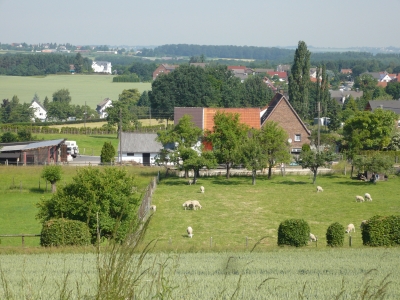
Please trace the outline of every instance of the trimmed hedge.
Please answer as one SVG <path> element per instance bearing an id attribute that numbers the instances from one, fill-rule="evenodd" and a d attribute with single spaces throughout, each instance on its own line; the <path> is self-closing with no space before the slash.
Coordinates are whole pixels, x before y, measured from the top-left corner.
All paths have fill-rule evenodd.
<path id="1" fill-rule="evenodd" d="M 326 235 L 327 245 L 333 247 L 339 247 L 343 246 L 345 233 L 345 229 L 343 225 L 342 225 L 337 222 L 335 222 L 330 225 L 327 230 Z"/>
<path id="2" fill-rule="evenodd" d="M 79 221 L 60 218 L 61 219 L 53 219 L 48 221 L 43 224 L 40 240 L 41 246 L 63 246 L 72 245 L 76 246 L 89 245 L 91 240 L 91 237 L 88 226 L 83 222 Z"/>
<path id="3" fill-rule="evenodd" d="M 304 246 L 308 244 L 310 232 L 310 228 L 307 222 L 302 219 L 289 219 L 284 221 L 279 225 L 278 232 L 278 246 L 288 245 L 298 247 Z"/>
<path id="4" fill-rule="evenodd" d="M 400 244 L 400 216 L 381 216 L 377 215 L 368 220 L 362 229 L 362 239 L 364 245 L 375 246 L 392 246 Z"/>

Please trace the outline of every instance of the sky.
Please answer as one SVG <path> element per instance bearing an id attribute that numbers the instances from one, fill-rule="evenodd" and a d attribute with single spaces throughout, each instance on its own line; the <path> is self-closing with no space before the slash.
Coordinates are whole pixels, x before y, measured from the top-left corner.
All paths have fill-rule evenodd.
<path id="1" fill-rule="evenodd" d="M 308 46 L 327 48 L 371 47 L 400 47 L 400 39 L 397 32 L 400 7 L 400 0 L 387 0 L 383 2 L 375 0 L 307 0 L 303 1 L 295 0 L 278 1 L 262 0 L 130 0 L 70 0 L 66 1 L 44 0 L 0 0 L 0 43 L 24 42 L 30 44 L 49 43 L 81 45 L 142 46 L 153 46 L 169 44 L 223 45 L 277 47 L 296 46 L 299 41 L 305 41 Z"/>

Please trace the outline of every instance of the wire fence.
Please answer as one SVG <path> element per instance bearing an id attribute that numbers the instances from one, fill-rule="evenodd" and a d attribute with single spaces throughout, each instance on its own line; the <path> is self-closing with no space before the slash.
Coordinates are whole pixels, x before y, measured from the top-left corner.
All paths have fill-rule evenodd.
<path id="1" fill-rule="evenodd" d="M 150 208 L 152 204 L 152 198 L 154 191 L 155 191 L 160 180 L 160 172 L 158 172 L 157 176 L 153 177 L 146 189 L 146 191 L 142 199 L 141 205 L 140 205 L 138 213 L 138 218 L 139 222 L 144 222 L 148 217 L 150 212 Z"/>

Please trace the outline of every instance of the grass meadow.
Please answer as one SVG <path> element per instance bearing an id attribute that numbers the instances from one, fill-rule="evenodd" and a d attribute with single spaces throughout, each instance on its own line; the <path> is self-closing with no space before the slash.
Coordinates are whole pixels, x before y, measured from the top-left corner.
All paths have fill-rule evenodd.
<path id="1" fill-rule="evenodd" d="M 270 181 L 264 176 L 258 176 L 255 187 L 251 183 L 251 177 L 200 177 L 196 185 L 188 185 L 185 179 L 172 176 L 161 180 L 153 196 L 153 204 L 157 205 L 157 211 L 152 215 L 143 240 L 129 261 L 136 272 L 147 270 L 137 282 L 137 299 L 149 299 L 149 293 L 159 298 L 182 299 L 400 299 L 400 288 L 399 247 L 377 248 L 363 246 L 359 227 L 360 221 L 378 215 L 400 214 L 400 177 L 392 175 L 388 181 L 373 184 L 350 179 L 347 174 L 318 175 L 316 183 L 325 189 L 318 194 L 309 175 L 274 175 Z M 39 248 L 39 238 L 26 238 L 24 248 L 19 238 L 2 238 L 0 249 L 0 299 L 48 299 L 59 298 L 66 293 L 73 299 L 92 299 L 98 290 L 98 258 L 93 247 L 81 248 Z M 35 218 L 36 210 L 35 203 L 42 197 L 51 197 L 50 192 L 45 192 L 43 179 L 39 188 L 41 167 L 2 167 L 0 169 L 0 234 L 40 233 L 40 224 Z M 279 223 L 288 218 L 302 218 L 308 222 L 313 233 L 318 236 L 318 242 L 301 248 L 277 247 L 276 242 Z M 339 222 L 345 226 L 349 223 L 356 224 L 356 232 L 352 234 L 351 248 L 346 234 L 344 247 L 339 248 L 326 247 L 325 231 L 332 222 Z M 128 171 L 136 175 L 139 188 L 143 190 L 157 169 L 145 167 L 127 167 Z M 71 180 L 78 167 L 64 166 L 60 186 Z M 182 209 L 182 202 L 195 199 L 199 200 L 203 207 L 195 211 Z M 139 254 L 148 243 L 155 246 L 140 265 Z M 373 202 L 357 203 L 354 196 L 370 192 Z M 191 239 L 186 236 L 187 225 L 193 227 L 195 235 Z M 205 186 L 205 194 L 200 193 L 200 185 Z"/>
<path id="2" fill-rule="evenodd" d="M 15 95 L 17 95 L 21 103 L 30 103 L 36 92 L 41 102 L 47 96 L 51 102 L 53 93 L 61 89 L 68 89 L 71 97 L 71 104 L 82 105 L 86 104 L 94 110 L 98 104 L 106 98 L 113 100 L 117 100 L 119 95 L 125 89 L 131 89 L 136 88 L 141 92 L 151 90 L 151 83 L 112 83 L 113 75 L 51 75 L 42 77 L 20 76 L 0 76 L 0 95 L 1 99 L 10 99 Z"/>

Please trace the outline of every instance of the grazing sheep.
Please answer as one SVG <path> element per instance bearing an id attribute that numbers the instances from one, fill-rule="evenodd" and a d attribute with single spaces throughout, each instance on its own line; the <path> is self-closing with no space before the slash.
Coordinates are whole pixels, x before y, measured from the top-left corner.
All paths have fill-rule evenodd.
<path id="1" fill-rule="evenodd" d="M 360 225 L 360 229 L 363 230 L 364 226 L 367 224 L 367 220 L 363 220 Z"/>
<path id="2" fill-rule="evenodd" d="M 198 183 L 197 182 L 197 179 L 191 179 L 193 180 L 189 180 L 188 183 L 189 185 L 194 184 Z"/>
<path id="3" fill-rule="evenodd" d="M 354 224 L 350 223 L 347 227 L 346 231 L 344 232 L 349 233 L 352 231 L 355 232 L 355 228 Z"/>
<path id="4" fill-rule="evenodd" d="M 317 240 L 317 236 L 313 235 L 315 234 L 310 233 L 309 238 L 310 242 L 316 242 Z"/>
<path id="5" fill-rule="evenodd" d="M 317 186 L 316 189 L 317 192 L 323 192 L 323 188 L 321 186 Z"/>
<path id="6" fill-rule="evenodd" d="M 205 190 L 204 186 L 201 186 L 200 188 L 200 192 L 203 193 L 205 192 Z"/>
<path id="7" fill-rule="evenodd" d="M 152 209 L 154 213 L 156 210 L 156 205 L 151 205 L 150 208 L 151 211 Z"/>
<path id="8" fill-rule="evenodd" d="M 194 200 L 193 200 L 190 202 L 194 205 L 193 206 L 194 209 L 199 208 L 201 209 L 202 207 L 199 202 L 200 201 Z"/>
<path id="9" fill-rule="evenodd" d="M 372 201 L 372 197 L 371 196 L 369 193 L 365 193 L 365 195 L 364 196 L 366 201 Z"/>
<path id="10" fill-rule="evenodd" d="M 193 231 L 192 227 L 189 226 L 187 229 L 187 230 L 188 235 L 191 239 L 193 235 Z"/>
<path id="11" fill-rule="evenodd" d="M 190 208 L 190 206 L 192 203 L 192 201 L 190 200 L 186 201 L 185 201 L 182 206 L 183 206 L 186 211 L 186 208 Z"/>
<path id="12" fill-rule="evenodd" d="M 365 201 L 363 197 L 358 195 L 356 197 L 356 202 L 364 202 Z"/>

